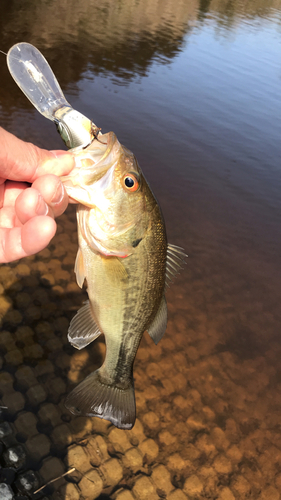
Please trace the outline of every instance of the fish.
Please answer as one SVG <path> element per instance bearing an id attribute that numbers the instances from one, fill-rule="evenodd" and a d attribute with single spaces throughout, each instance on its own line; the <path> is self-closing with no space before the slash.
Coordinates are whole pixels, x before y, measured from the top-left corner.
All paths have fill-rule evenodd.
<path id="1" fill-rule="evenodd" d="M 162 339 L 167 326 L 167 309 L 165 291 L 183 265 L 186 256 L 182 248 L 168 244 L 164 220 L 160 207 L 133 153 L 120 143 L 113 131 L 94 137 L 90 145 L 83 149 L 72 150 L 76 158 L 76 166 L 68 176 L 61 177 L 69 196 L 78 203 L 77 214 L 78 240 L 79 246 L 75 264 L 76 280 L 81 289 L 86 279 L 88 299 L 70 322 L 67 340 L 77 349 L 83 349 L 103 333 L 106 345 L 106 355 L 101 367 L 89 375 L 69 393 L 64 404 L 72 414 L 107 419 L 118 428 L 131 429 L 135 423 L 136 413 L 133 373 L 133 364 L 142 336 L 146 330 L 156 344 Z"/>

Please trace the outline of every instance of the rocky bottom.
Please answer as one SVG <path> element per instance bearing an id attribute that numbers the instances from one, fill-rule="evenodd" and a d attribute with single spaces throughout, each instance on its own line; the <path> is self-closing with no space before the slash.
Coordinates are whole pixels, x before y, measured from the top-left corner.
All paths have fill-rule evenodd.
<path id="1" fill-rule="evenodd" d="M 214 293 L 214 288 L 196 275 L 197 270 L 189 265 L 168 294 L 169 323 L 166 335 L 157 347 L 145 333 L 137 355 L 134 370 L 137 410 L 137 422 L 131 431 L 119 430 L 106 421 L 95 418 L 73 417 L 64 406 L 64 399 L 73 386 L 101 364 L 105 351 L 103 340 L 99 339 L 82 351 L 76 351 L 67 342 L 68 322 L 87 297 L 76 285 L 73 269 L 77 248 L 74 209 L 61 217 L 58 233 L 48 248 L 37 255 L 0 268 L 0 312 L 2 324 L 0 339 L 0 412 L 0 500 L 52 499 L 57 500 L 88 500 L 112 498 L 118 500 L 185 500 L 189 499 L 231 500 L 238 499 L 279 500 L 281 491 L 281 438 L 280 434 L 281 406 L 279 359 L 281 347 L 271 336 L 268 344 L 245 329 L 250 311 L 259 330 L 266 336 L 268 327 L 275 322 L 271 314 L 247 300 L 238 315 L 222 291 Z"/>

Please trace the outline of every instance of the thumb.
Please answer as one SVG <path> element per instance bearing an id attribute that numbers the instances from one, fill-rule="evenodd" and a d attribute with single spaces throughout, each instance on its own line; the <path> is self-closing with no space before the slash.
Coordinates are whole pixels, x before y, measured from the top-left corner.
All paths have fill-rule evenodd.
<path id="1" fill-rule="evenodd" d="M 70 153 L 62 150 L 54 151 L 49 151 L 38 147 L 31 143 L 24 142 L 0 127 L 0 177 L 8 179 L 32 183 L 39 177 L 48 173 L 54 174 L 58 176 L 67 175 L 75 165 L 74 156 Z"/>

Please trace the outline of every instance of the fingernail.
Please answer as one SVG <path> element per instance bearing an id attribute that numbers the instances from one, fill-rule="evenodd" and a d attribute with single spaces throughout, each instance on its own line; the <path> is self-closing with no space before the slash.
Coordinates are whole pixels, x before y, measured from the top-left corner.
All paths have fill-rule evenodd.
<path id="1" fill-rule="evenodd" d="M 56 189 L 54 196 L 52 198 L 52 204 L 57 204 L 61 202 L 63 198 L 64 194 L 65 193 L 64 188 L 61 182 L 59 182 Z"/>
<path id="2" fill-rule="evenodd" d="M 37 205 L 35 211 L 37 215 L 47 215 L 49 208 L 45 201 L 44 200 L 41 194 L 38 195 L 38 200 Z"/>

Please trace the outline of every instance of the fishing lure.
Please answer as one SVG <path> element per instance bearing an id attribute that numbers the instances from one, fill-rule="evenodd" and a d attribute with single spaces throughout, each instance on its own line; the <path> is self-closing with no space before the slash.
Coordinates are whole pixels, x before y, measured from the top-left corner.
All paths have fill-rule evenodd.
<path id="1" fill-rule="evenodd" d="M 79 112 L 73 109 L 66 99 L 54 74 L 47 61 L 38 49 L 29 43 L 22 42 L 12 46 L 7 55 L 7 62 L 10 73 L 18 85 L 26 96 L 40 113 L 48 119 L 54 122 L 61 137 L 67 147 L 72 149 L 79 147 L 84 150 L 95 139 L 100 140 L 98 136 L 101 136 L 101 129 L 95 125 L 92 121 Z"/>

